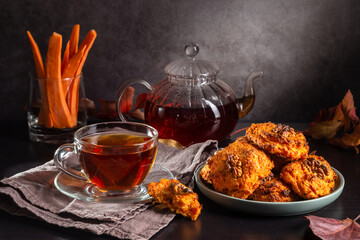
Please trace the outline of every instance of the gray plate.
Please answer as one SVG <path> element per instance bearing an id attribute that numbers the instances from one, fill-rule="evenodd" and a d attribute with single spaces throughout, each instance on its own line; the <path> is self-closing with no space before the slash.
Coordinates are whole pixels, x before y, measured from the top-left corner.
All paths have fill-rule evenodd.
<path id="1" fill-rule="evenodd" d="M 260 215 L 275 216 L 284 216 L 299 215 L 309 213 L 315 211 L 324 207 L 328 205 L 337 199 L 341 194 L 343 190 L 345 184 L 345 180 L 342 174 L 336 169 L 332 168 L 338 176 L 338 178 L 335 184 L 335 190 L 330 194 L 326 196 L 315 199 L 308 200 L 304 200 L 292 202 L 265 202 L 241 199 L 222 194 L 211 189 L 204 184 L 200 176 L 200 172 L 203 167 L 206 163 L 205 161 L 196 169 L 195 174 L 195 180 L 198 187 L 203 194 L 212 200 L 219 204 L 231 209 L 250 214 Z"/>

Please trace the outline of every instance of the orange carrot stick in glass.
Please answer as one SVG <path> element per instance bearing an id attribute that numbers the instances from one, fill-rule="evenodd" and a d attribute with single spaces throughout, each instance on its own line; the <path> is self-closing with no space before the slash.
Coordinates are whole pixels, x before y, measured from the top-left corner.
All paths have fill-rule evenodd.
<path id="1" fill-rule="evenodd" d="M 42 100 L 38 117 L 38 124 L 40 125 L 44 125 L 49 128 L 53 128 L 53 125 L 49 110 L 47 97 L 46 90 L 46 84 L 44 79 L 45 77 L 45 72 L 41 55 L 40 51 L 37 44 L 29 31 L 27 31 L 27 35 L 30 41 L 31 46 L 37 74 L 37 76 L 39 80 L 39 84 L 41 96 Z"/>
<path id="2" fill-rule="evenodd" d="M 62 73 L 62 78 L 70 78 L 76 76 L 77 70 L 85 52 L 87 46 L 85 45 L 81 47 L 78 52 L 69 59 L 65 67 L 64 66 L 64 70 Z"/>
<path id="3" fill-rule="evenodd" d="M 63 73 L 66 66 L 69 60 L 69 56 L 70 42 L 68 41 L 65 49 L 62 62 L 61 67 L 61 73 Z M 65 97 L 66 95 L 70 85 L 70 82 L 68 81 L 62 81 L 63 89 Z"/>
<path id="4" fill-rule="evenodd" d="M 69 56 L 70 58 L 75 55 L 78 50 L 79 36 L 80 30 L 80 26 L 81 25 L 77 24 L 73 26 L 72 32 L 70 37 L 70 41 Z"/>
<path id="5" fill-rule="evenodd" d="M 46 85 L 50 111 L 53 122 L 55 128 L 62 128 L 73 127 L 71 115 L 66 103 L 61 81 L 61 56 L 62 36 L 59 34 L 54 32 L 50 38 L 47 51 L 45 69 L 47 81 Z"/>
<path id="6" fill-rule="evenodd" d="M 40 51 L 37 44 L 29 31 L 27 31 L 27 35 L 30 41 L 31 46 L 33 54 L 33 56 L 35 64 L 37 75 L 38 78 L 45 78 L 45 72 L 42 59 L 40 52 Z"/>
<path id="7" fill-rule="evenodd" d="M 77 121 L 79 94 L 79 90 L 80 78 L 78 77 L 74 79 L 72 84 L 70 88 L 70 110 L 72 117 L 73 121 L 76 125 Z M 74 76 L 78 76 L 81 72 L 88 54 L 94 42 L 97 35 L 96 31 L 91 29 L 82 42 L 80 46 L 80 49 L 86 48 Z"/>
<path id="8" fill-rule="evenodd" d="M 70 80 L 69 78 L 73 78 L 80 63 L 84 53 L 86 49 L 86 45 L 85 47 L 79 49 L 79 51 L 69 59 L 67 64 L 66 65 L 62 74 L 62 80 L 64 89 L 64 94 L 66 97 L 66 101 L 69 108 L 70 110 L 71 106 L 71 99 L 70 95 L 71 95 L 70 87 L 74 79 Z"/>
<path id="9" fill-rule="evenodd" d="M 63 72 L 68 60 L 69 60 L 69 52 L 70 48 L 69 45 L 70 47 L 70 42 L 68 41 L 65 49 L 64 52 L 63 58 L 61 66 L 61 71 Z"/>

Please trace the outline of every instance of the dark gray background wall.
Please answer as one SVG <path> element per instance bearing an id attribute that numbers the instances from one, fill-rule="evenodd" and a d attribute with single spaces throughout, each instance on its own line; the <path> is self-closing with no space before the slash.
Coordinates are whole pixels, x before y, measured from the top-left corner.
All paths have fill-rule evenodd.
<path id="1" fill-rule="evenodd" d="M 116 91 L 123 81 L 133 77 L 143 77 L 153 84 L 165 77 L 163 69 L 168 62 L 183 57 L 183 45 L 190 40 L 200 44 L 200 58 L 210 60 L 221 66 L 219 77 L 232 86 L 237 94 L 241 95 L 243 89 L 242 83 L 251 69 L 262 69 L 265 73 L 265 79 L 255 84 L 257 96 L 255 106 L 249 115 L 241 120 L 246 121 L 311 121 L 319 109 L 333 106 L 340 102 L 348 89 L 353 92 L 356 107 L 360 105 L 360 1 L 314 0 L 301 1 L 295 0 L 260 0 L 256 1 L 206 0 L 131 0 L 127 1 L 109 0 L 46 1 L 42 0 L 1 0 L 0 8 L 0 120 L 26 120 L 26 115 L 23 109 L 28 97 L 28 73 L 34 69 L 31 50 L 25 31 L 29 29 L 38 43 L 44 57 L 47 47 L 48 38 L 55 31 L 63 35 L 65 42 L 69 37 L 74 23 L 81 24 L 81 40 L 90 29 L 96 29 L 98 36 L 83 69 L 87 96 L 95 101 L 99 98 L 111 100 L 115 99 Z"/>

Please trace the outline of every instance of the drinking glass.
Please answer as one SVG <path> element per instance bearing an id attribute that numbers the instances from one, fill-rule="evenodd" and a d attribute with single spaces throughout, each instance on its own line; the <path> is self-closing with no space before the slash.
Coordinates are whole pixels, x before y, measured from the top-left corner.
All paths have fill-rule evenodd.
<path id="1" fill-rule="evenodd" d="M 30 141 L 54 144 L 60 144 L 71 141 L 76 130 L 87 124 L 87 111 L 86 106 L 85 91 L 82 73 L 72 78 L 52 79 L 46 79 L 37 78 L 34 74 L 30 74 L 29 100 L 27 114 Z"/>

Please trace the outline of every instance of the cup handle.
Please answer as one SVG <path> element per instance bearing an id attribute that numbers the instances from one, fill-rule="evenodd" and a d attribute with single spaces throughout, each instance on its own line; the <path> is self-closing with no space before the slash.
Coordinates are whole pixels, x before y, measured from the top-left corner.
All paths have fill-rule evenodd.
<path id="1" fill-rule="evenodd" d="M 54 155 L 54 162 L 57 168 L 63 172 L 74 178 L 84 181 L 88 181 L 88 180 L 81 171 L 73 169 L 73 168 L 69 166 L 69 164 L 65 163 L 71 159 L 67 154 L 75 152 L 74 145 L 69 143 L 68 144 L 64 144 L 59 147 L 56 151 Z"/>
<path id="2" fill-rule="evenodd" d="M 141 84 L 151 91 L 152 89 L 151 85 L 146 81 L 142 79 L 131 79 L 127 81 L 118 89 L 116 101 L 116 107 L 117 113 L 120 119 L 125 122 L 127 121 L 121 111 L 121 109 L 120 105 L 122 97 L 124 93 L 127 88 L 134 84 Z"/>

